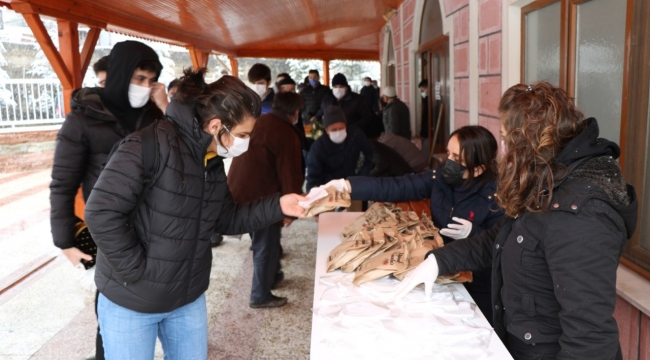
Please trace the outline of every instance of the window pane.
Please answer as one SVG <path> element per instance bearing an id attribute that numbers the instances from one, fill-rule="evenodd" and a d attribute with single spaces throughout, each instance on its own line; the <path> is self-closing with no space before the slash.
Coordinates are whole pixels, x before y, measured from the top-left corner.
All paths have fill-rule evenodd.
<path id="1" fill-rule="evenodd" d="M 526 15 L 525 24 L 525 83 L 531 83 L 543 80 L 547 81 L 556 86 L 559 86 L 560 60 L 560 15 L 561 11 L 560 2 L 553 4 L 532 12 Z"/>
<path id="2" fill-rule="evenodd" d="M 578 6 L 576 77 L 576 99 L 578 106 L 587 117 L 593 117 L 598 118 L 601 136 L 617 143 L 619 142 L 621 117 L 623 69 L 624 59 L 626 12 L 626 1 L 616 0 L 593 0 Z"/>

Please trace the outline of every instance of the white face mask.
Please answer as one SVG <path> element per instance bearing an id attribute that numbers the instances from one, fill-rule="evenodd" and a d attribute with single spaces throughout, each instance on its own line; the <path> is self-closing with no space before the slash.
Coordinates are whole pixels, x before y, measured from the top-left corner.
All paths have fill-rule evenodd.
<path id="1" fill-rule="evenodd" d="M 128 90 L 128 96 L 129 102 L 132 108 L 140 108 L 144 106 L 149 101 L 152 89 L 149 87 L 145 87 L 130 83 Z"/>
<path id="2" fill-rule="evenodd" d="M 262 99 L 265 94 L 266 94 L 268 88 L 266 85 L 262 84 L 253 84 L 253 89 Z"/>
<path id="3" fill-rule="evenodd" d="M 367 81 L 365 81 L 364 84 L 366 86 L 371 86 L 371 82 Z"/>
<path id="4" fill-rule="evenodd" d="M 339 100 L 343 97 L 344 97 L 346 93 L 346 89 L 344 88 L 333 88 L 332 91 L 334 96 Z"/>
<path id="5" fill-rule="evenodd" d="M 329 134 L 330 140 L 336 144 L 340 144 L 344 142 L 347 136 L 346 128 L 342 130 L 336 131 L 331 131 Z"/>
<path id="6" fill-rule="evenodd" d="M 425 92 L 421 92 L 421 94 L 422 98 L 426 98 L 427 97 L 427 93 Z"/>
<path id="7" fill-rule="evenodd" d="M 235 136 L 224 126 L 224 128 L 228 133 L 234 140 L 231 146 L 228 149 L 221 145 L 217 138 L 217 135 L 213 135 L 217 144 L 217 155 L 227 158 L 231 158 L 239 156 L 247 151 L 249 146 L 250 138 L 243 139 Z"/>

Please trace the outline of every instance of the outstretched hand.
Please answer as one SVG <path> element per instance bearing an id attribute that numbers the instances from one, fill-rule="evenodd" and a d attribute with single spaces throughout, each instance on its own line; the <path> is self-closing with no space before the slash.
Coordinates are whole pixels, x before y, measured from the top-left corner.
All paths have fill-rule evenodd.
<path id="1" fill-rule="evenodd" d="M 307 201 L 309 198 L 296 194 L 288 194 L 280 197 L 280 204 L 283 214 L 290 217 L 305 217 L 305 209 L 298 204 L 301 201 Z"/>
<path id="2" fill-rule="evenodd" d="M 322 185 L 321 188 L 326 188 L 331 187 L 335 188 L 338 192 L 351 192 L 351 186 L 348 180 L 342 179 L 334 179 L 336 180 L 332 180 L 326 184 Z"/>
<path id="3" fill-rule="evenodd" d="M 395 298 L 396 300 L 400 299 L 406 295 L 418 285 L 423 282 L 425 286 L 425 293 L 428 298 L 432 295 L 433 285 L 438 276 L 439 270 L 437 261 L 434 255 L 431 254 L 407 276 L 402 281 L 395 291 Z"/>

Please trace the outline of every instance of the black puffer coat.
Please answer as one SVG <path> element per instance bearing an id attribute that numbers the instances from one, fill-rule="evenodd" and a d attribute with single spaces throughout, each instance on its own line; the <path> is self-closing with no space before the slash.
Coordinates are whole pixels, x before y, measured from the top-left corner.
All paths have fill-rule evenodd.
<path id="1" fill-rule="evenodd" d="M 87 203 L 85 215 L 89 229 L 98 246 L 97 267 L 95 280 L 99 291 L 116 304 L 139 312 L 152 313 L 169 312 L 193 301 L 208 289 L 212 258 L 210 239 L 212 234 L 239 234 L 251 232 L 268 226 L 283 219 L 277 195 L 246 204 L 234 204 L 226 182 L 222 157 L 215 157 L 204 163 L 208 145 L 213 141 L 213 137 L 199 129 L 191 106 L 184 106 L 173 100 L 167 108 L 168 121 L 159 122 L 157 131 L 160 148 L 160 165 L 154 179 L 155 183 L 135 215 L 132 227 L 128 223 L 128 218 L 143 187 L 142 145 L 139 131 L 126 138 L 104 169 Z"/>
<path id="2" fill-rule="evenodd" d="M 633 186 L 625 184 L 616 160 L 620 151 L 616 144 L 598 137 L 598 127 L 595 119 L 588 119 L 589 126 L 566 146 L 556 159 L 569 167 L 570 175 L 555 185 L 550 208 L 542 213 L 525 213 L 515 219 L 507 218 L 494 227 L 472 238 L 454 242 L 434 251 L 441 274 L 452 273 L 461 270 L 476 270 L 492 266 L 492 290 L 495 330 L 505 343 L 508 333 L 512 340 L 528 344 L 546 344 L 558 346 L 557 359 L 614 359 L 620 356 L 618 327 L 613 315 L 616 302 L 616 272 L 624 246 L 635 230 L 638 206 Z M 528 358 L 537 358 L 536 346 L 528 346 Z"/>
<path id="3" fill-rule="evenodd" d="M 74 230 L 77 219 L 74 213 L 74 203 L 76 194 L 80 186 L 82 187 L 84 200 L 87 201 L 91 191 L 113 146 L 129 134 L 127 127 L 105 107 L 100 98 L 102 88 L 82 88 L 74 92 L 71 101 L 72 112 L 68 113 L 57 137 L 50 188 L 51 214 L 50 214 L 52 234 L 54 243 L 57 247 L 64 249 L 73 247 Z M 162 118 L 163 114 L 153 103 L 149 103 L 142 111 L 142 116 L 139 122 L 142 128 L 150 124 L 156 119 Z"/>

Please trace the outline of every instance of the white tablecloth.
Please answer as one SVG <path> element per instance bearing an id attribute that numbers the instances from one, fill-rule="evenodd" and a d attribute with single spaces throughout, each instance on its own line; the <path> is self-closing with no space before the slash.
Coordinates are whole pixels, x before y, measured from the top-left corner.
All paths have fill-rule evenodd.
<path id="1" fill-rule="evenodd" d="M 405 311 L 390 302 L 376 301 L 381 293 L 373 293 L 374 289 L 382 291 L 397 285 L 390 279 L 381 279 L 371 283 L 365 288 L 352 287 L 345 282 L 343 289 L 348 287 L 362 302 L 348 301 L 338 315 L 336 302 L 338 298 L 336 285 L 332 288 L 330 279 L 341 281 L 349 279 L 339 271 L 326 274 L 326 260 L 331 250 L 341 242 L 340 231 L 362 213 L 326 213 L 320 215 L 314 290 L 314 312 L 312 324 L 311 359 L 389 359 L 393 360 L 430 358 L 454 360 L 466 360 L 490 359 L 507 360 L 512 358 L 485 318 L 475 305 L 469 306 L 467 302 L 474 303 L 464 286 L 457 284 L 437 286 L 433 293 L 442 301 L 419 302 L 424 290 L 418 289 L 408 296 L 417 301 L 411 305 L 420 307 L 425 312 L 413 313 Z M 432 340 L 419 341 L 417 346 L 408 343 L 419 335 L 437 332 Z M 432 351 L 436 356 L 423 356 L 420 347 L 426 347 L 426 351 Z M 357 318 L 344 315 L 361 315 L 361 322 L 356 323 Z M 368 299 L 363 301 L 364 291 L 370 291 Z M 450 311 L 445 305 L 451 304 L 454 309 Z M 398 357 L 388 353 L 400 352 Z M 458 342 L 464 345 L 449 345 Z M 473 316 L 470 308 L 475 308 Z M 360 288 L 362 294 L 356 294 Z M 345 350 L 352 345 L 352 350 Z"/>

